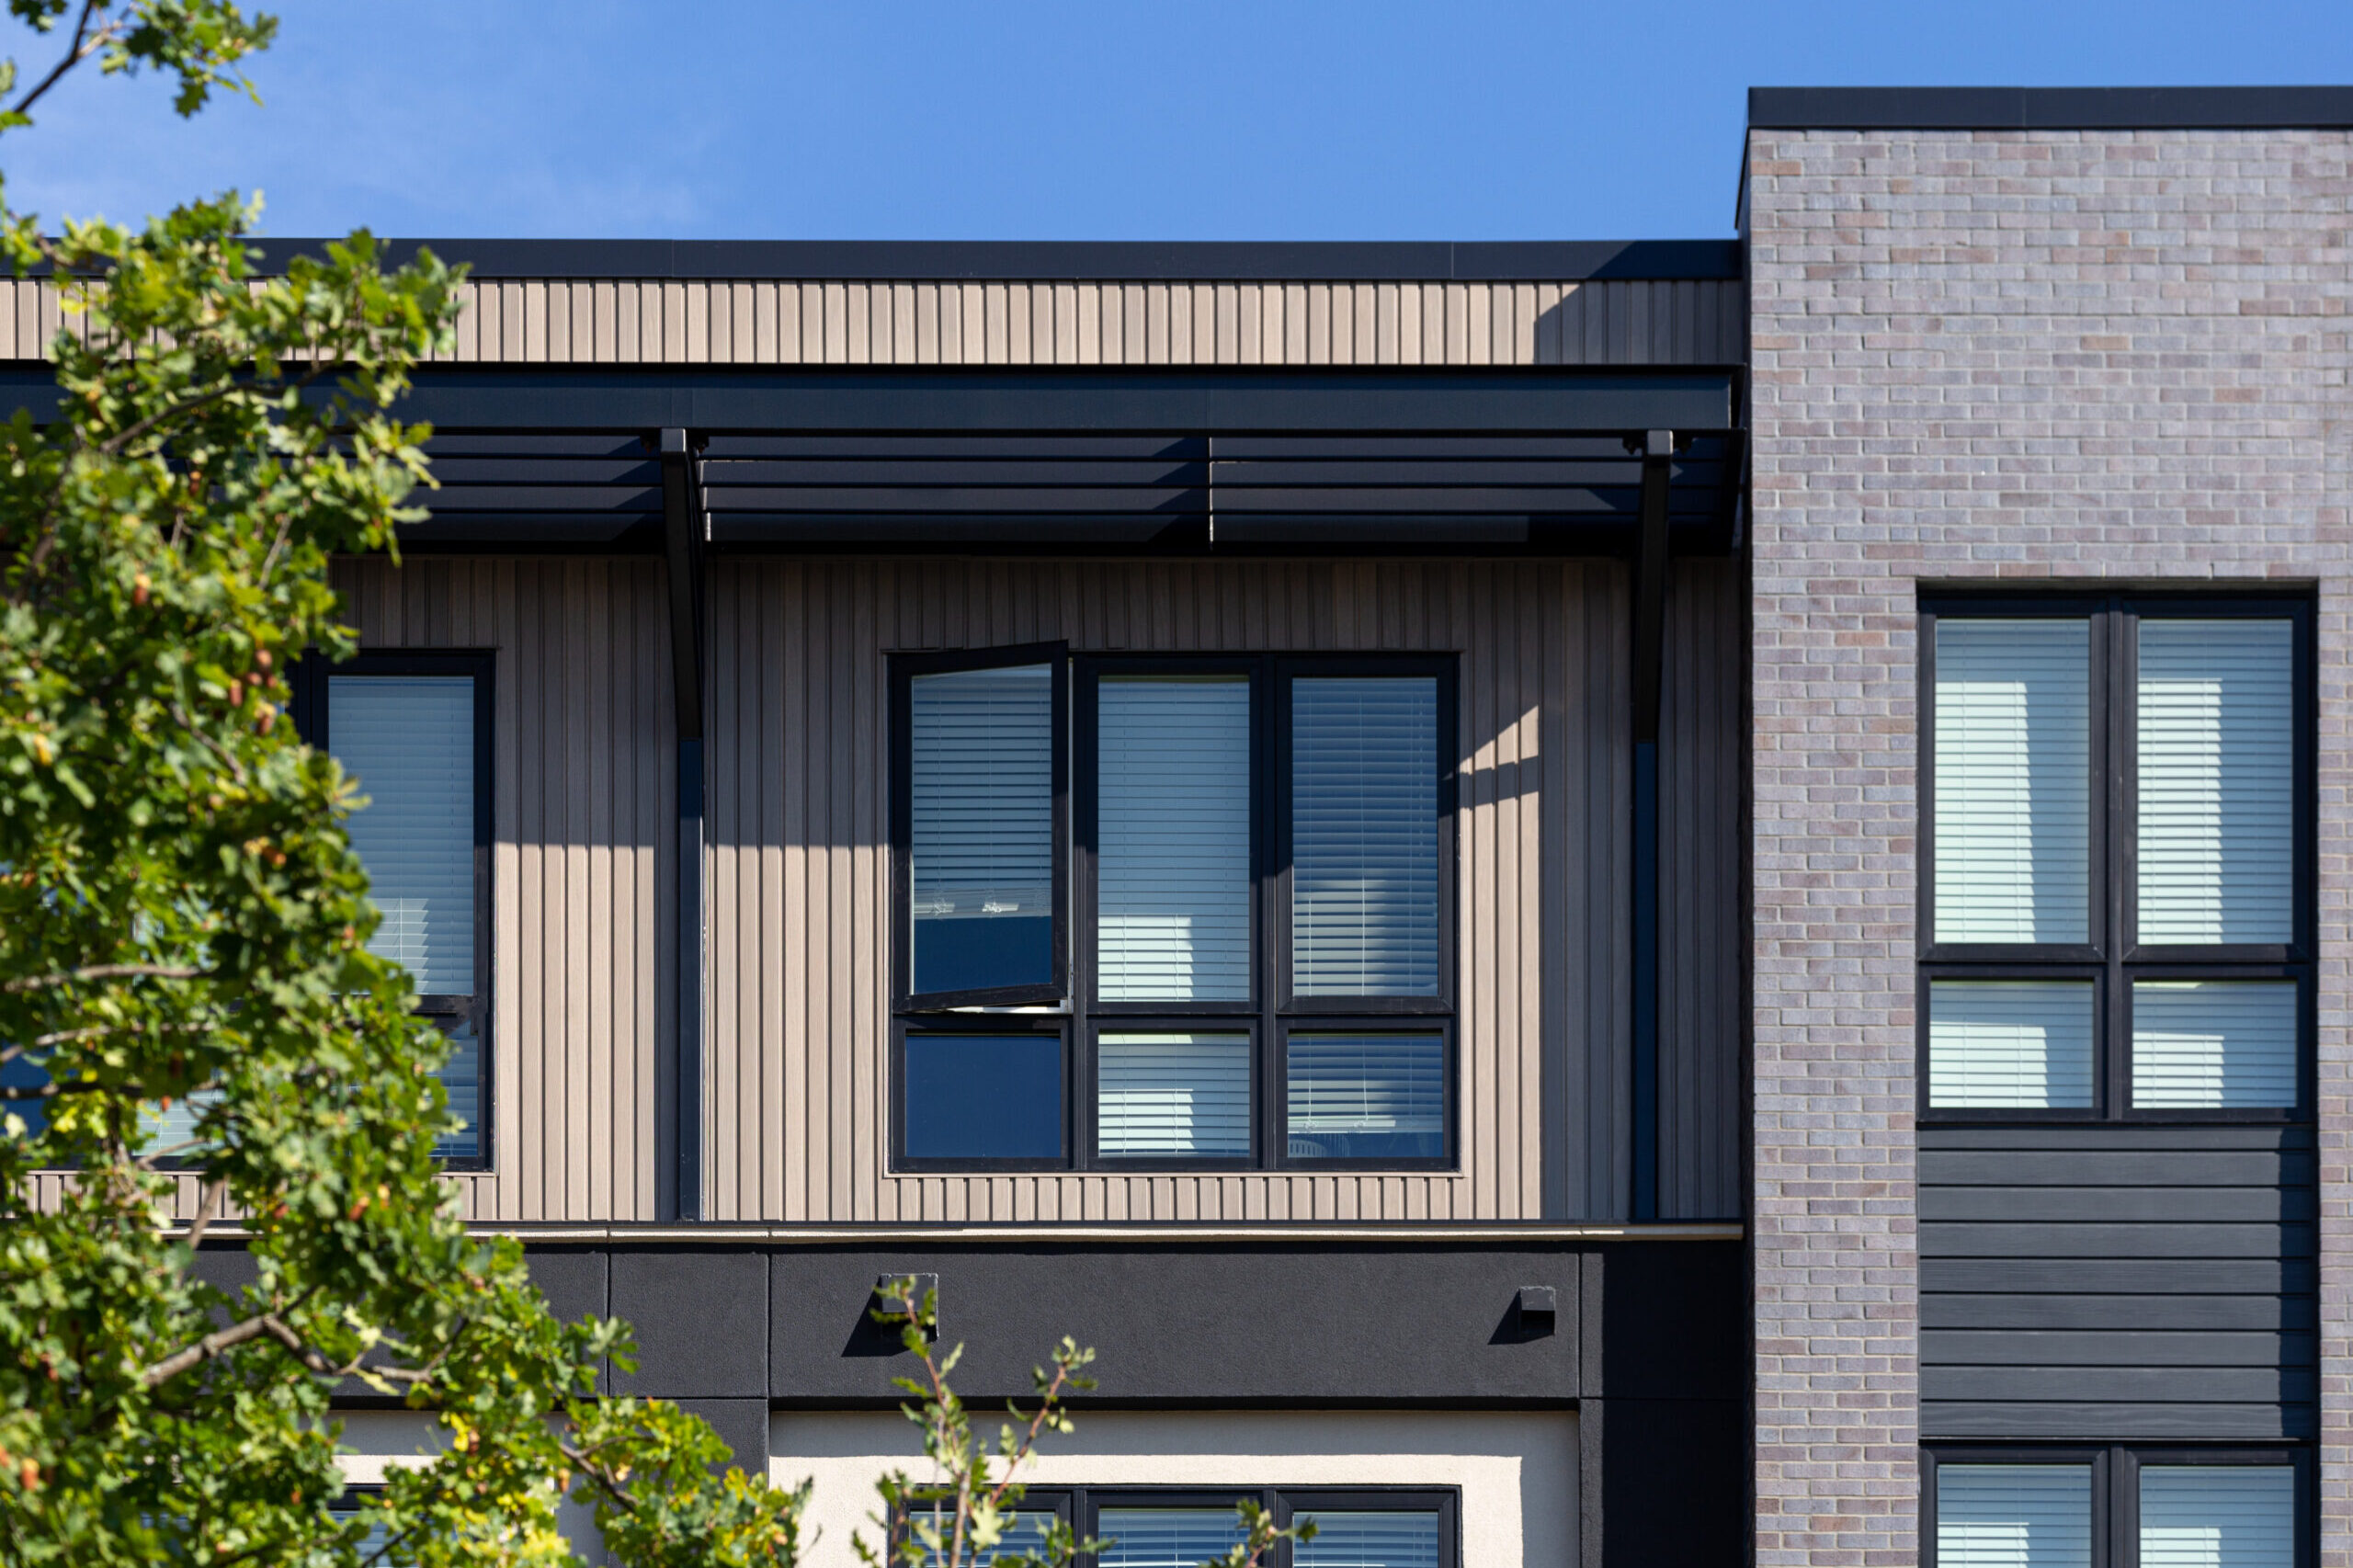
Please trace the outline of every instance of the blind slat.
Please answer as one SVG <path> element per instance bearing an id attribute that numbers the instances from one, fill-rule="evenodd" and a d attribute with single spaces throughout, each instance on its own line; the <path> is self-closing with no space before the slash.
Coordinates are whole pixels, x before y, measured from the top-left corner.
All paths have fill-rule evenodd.
<path id="1" fill-rule="evenodd" d="M 910 681 L 910 879 L 913 990 L 942 992 L 1045 983 L 1052 975 L 1052 665 L 1040 664 L 915 676 Z"/>
<path id="2" fill-rule="evenodd" d="M 1247 1000 L 1251 994 L 1250 687 L 1247 677 L 1109 677 L 1098 687 L 1098 987 L 1105 1000 Z"/>
<path id="3" fill-rule="evenodd" d="M 1940 1568 L 2091 1568 L 2091 1474 L 2087 1465 L 1990 1465 L 1939 1464 L 1937 1474 L 1937 1559 Z"/>
<path id="4" fill-rule="evenodd" d="M 2291 1568 L 2295 1559 L 2293 1471 L 2287 1466 L 2143 1465 L 2140 1471 L 2140 1562 L 2143 1568 Z"/>
<path id="5" fill-rule="evenodd" d="M 1251 1057 L 1249 1037 L 1244 1034 L 1106 1033 L 1098 1040 L 1098 1147 L 1104 1155 L 1247 1155 L 1251 1148 Z"/>
<path id="6" fill-rule="evenodd" d="M 1934 829 L 1936 940 L 1946 942 L 2083 942 L 2089 937 L 2089 621 L 2083 619 L 2006 619 L 1942 618 L 1936 624 Z"/>
<path id="7" fill-rule="evenodd" d="M 2139 634 L 2138 722 L 2138 936 L 2148 944 L 2284 943 L 2291 936 L 2293 833 L 2293 625 L 2286 619 L 2164 619 L 2143 620 Z"/>
<path id="8" fill-rule="evenodd" d="M 1439 983 L 1437 683 L 1433 677 L 1317 677 L 1294 678 L 1291 688 L 1293 991 L 1302 995 L 1436 995 Z"/>
<path id="9" fill-rule="evenodd" d="M 2089 983 L 2068 981 L 1935 981 L 1930 985 L 1929 1104 L 1937 1108 L 2089 1108 L 2094 1102 L 2094 992 Z"/>

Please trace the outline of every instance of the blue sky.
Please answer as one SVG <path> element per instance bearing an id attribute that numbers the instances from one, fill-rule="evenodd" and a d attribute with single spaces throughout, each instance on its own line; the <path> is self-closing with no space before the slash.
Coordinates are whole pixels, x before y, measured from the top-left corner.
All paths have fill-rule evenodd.
<path id="1" fill-rule="evenodd" d="M 190 125 L 171 117 L 163 83 L 78 80 L 0 151 L 17 209 L 126 218 L 231 185 L 266 193 L 267 232 L 309 236 L 367 224 L 381 234 L 762 238 L 1430 239 L 1683 237 L 1728 234 L 1747 85 L 1861 84 L 2145 85 L 2353 81 L 2353 11 L 2345 0 L 1688 0 L 1663 6 L 1500 0 L 997 3 L 514 0 L 280 0 L 281 43 L 254 65 L 266 107 L 221 102 Z M 49 46 L 17 39 L 20 62 L 46 63 Z"/>

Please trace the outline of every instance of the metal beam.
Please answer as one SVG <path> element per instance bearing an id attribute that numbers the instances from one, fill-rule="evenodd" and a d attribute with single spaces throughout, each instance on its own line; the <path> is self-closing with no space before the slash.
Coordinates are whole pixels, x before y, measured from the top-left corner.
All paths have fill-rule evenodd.
<path id="1" fill-rule="evenodd" d="M 676 827 L 676 1205 L 679 1221 L 702 1219 L 702 1122 L 704 1085 L 707 926 L 704 897 L 705 814 L 703 712 L 703 549 L 708 528 L 688 431 L 665 426 L 659 437 L 675 698 Z"/>
<path id="2" fill-rule="evenodd" d="M 1668 570 L 1668 502 L 1675 441 L 1673 431 L 1651 430 L 1642 443 L 1643 475 L 1639 508 L 1639 539 L 1633 589 L 1633 866 L 1631 926 L 1633 950 L 1631 1099 L 1632 1216 L 1640 1221 L 1658 1213 L 1659 1052 L 1662 1007 L 1660 950 L 1661 799 L 1658 745 L 1662 703 L 1665 624 Z"/>

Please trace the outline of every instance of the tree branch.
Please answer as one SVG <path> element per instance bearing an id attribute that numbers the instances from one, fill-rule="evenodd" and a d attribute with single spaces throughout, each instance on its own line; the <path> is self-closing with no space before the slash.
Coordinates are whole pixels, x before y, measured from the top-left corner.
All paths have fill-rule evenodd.
<path id="1" fill-rule="evenodd" d="M 150 1366 L 141 1375 L 142 1385 L 153 1389 L 207 1360 L 268 1333 L 268 1324 L 277 1320 L 264 1312 L 218 1331 Z"/>
<path id="2" fill-rule="evenodd" d="M 87 58 L 119 30 L 119 23 L 110 23 L 94 34 L 90 30 L 90 22 L 99 7 L 100 0 L 84 0 L 67 51 L 45 77 L 18 100 L 11 112 L 24 114 L 74 67 Z"/>
<path id="3" fill-rule="evenodd" d="M 202 971 L 192 967 L 138 963 L 119 963 L 88 966 L 46 974 L 18 977 L 0 983 L 0 993 L 21 994 L 53 986 L 119 978 L 192 979 L 201 977 Z"/>

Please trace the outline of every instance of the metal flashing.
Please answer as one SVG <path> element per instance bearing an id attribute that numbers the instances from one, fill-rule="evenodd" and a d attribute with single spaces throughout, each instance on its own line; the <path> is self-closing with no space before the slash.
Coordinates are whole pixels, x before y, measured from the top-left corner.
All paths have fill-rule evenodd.
<path id="1" fill-rule="evenodd" d="M 2006 87 L 1936 86 L 1752 87 L 1748 92 L 1749 130 L 1987 130 L 2065 131 L 2353 129 L 2353 85 L 2302 85 L 2139 87 Z"/>

